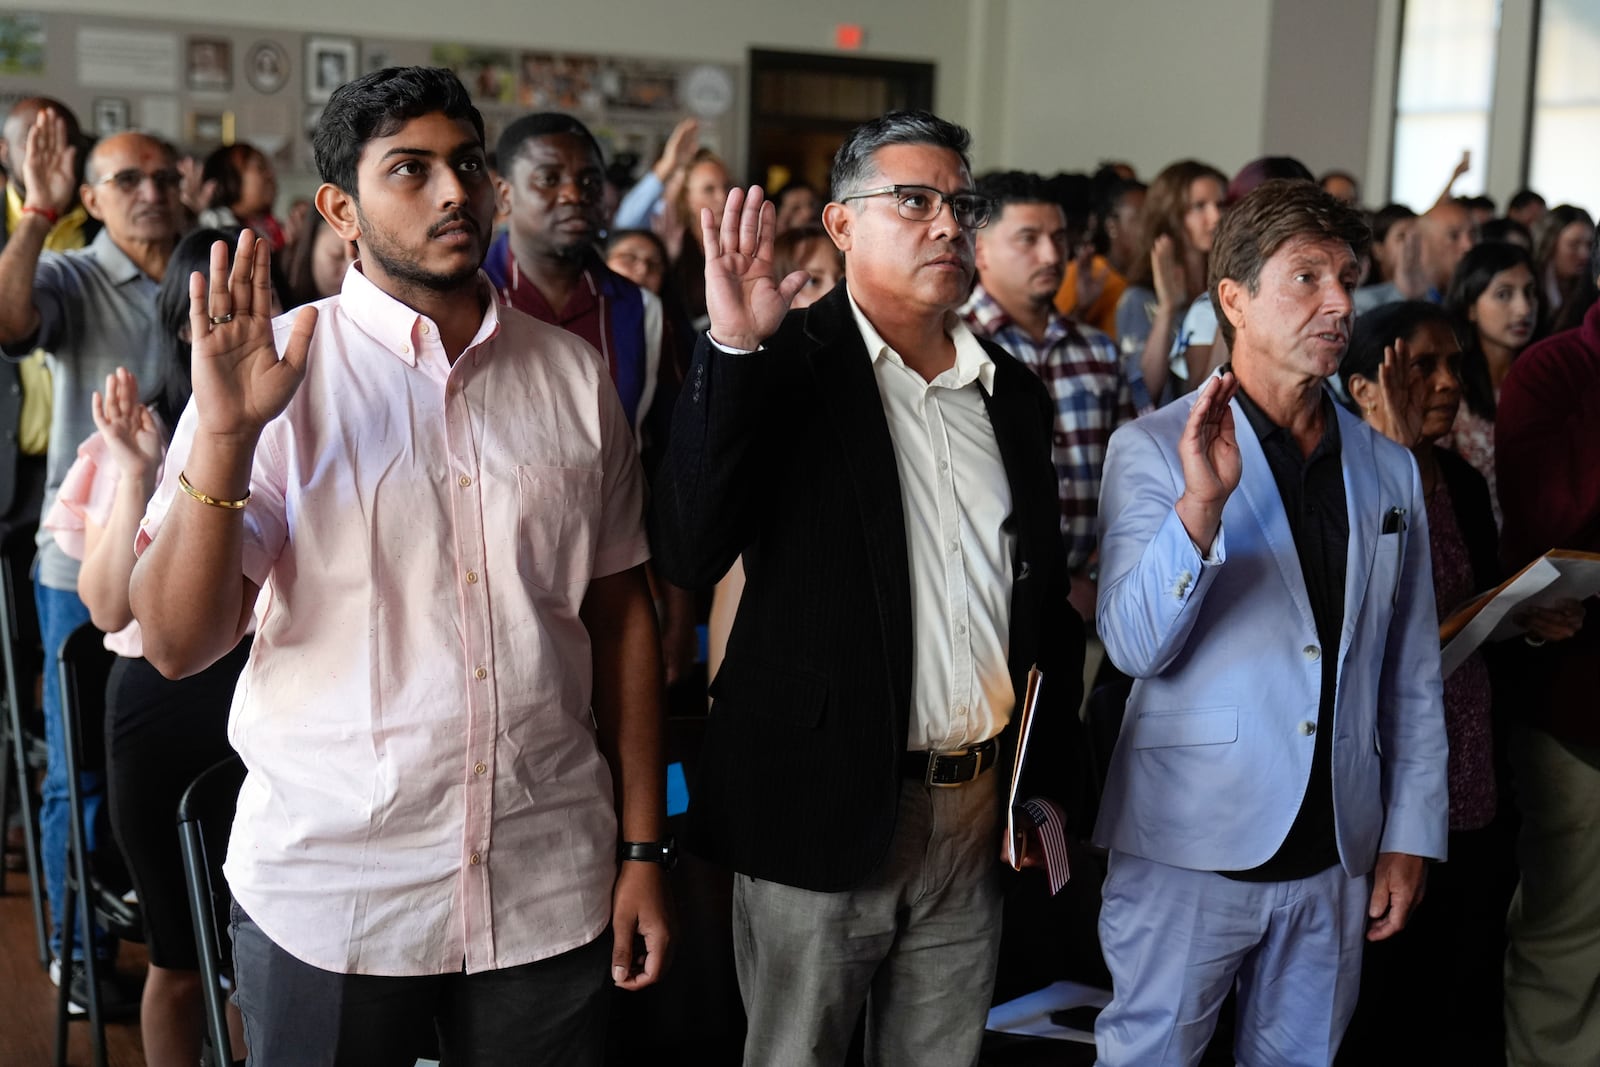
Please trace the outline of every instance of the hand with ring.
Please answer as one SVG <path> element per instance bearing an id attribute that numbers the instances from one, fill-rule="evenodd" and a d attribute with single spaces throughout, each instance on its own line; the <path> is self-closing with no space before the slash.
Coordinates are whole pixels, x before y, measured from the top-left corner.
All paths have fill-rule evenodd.
<path id="1" fill-rule="evenodd" d="M 212 246 L 209 276 L 196 271 L 190 278 L 191 372 L 200 432 L 220 437 L 255 439 L 267 423 L 284 410 L 304 375 L 310 341 L 317 320 L 317 309 L 308 306 L 297 314 L 280 358 L 273 333 L 269 246 L 247 229 L 242 232 L 230 272 L 226 244 L 220 241 Z"/>

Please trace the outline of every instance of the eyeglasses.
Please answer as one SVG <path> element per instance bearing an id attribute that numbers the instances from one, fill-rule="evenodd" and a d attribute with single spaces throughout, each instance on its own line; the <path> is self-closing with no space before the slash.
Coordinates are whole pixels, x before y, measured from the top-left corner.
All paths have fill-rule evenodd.
<path id="1" fill-rule="evenodd" d="M 112 184 L 121 192 L 128 194 L 136 192 L 147 179 L 153 183 L 159 192 L 169 192 L 179 189 L 183 181 L 183 175 L 176 169 L 165 169 L 147 173 L 135 168 L 131 168 L 118 171 L 99 180 L 98 185 Z"/>
<path id="2" fill-rule="evenodd" d="M 882 196 L 894 196 L 899 216 L 909 221 L 924 222 L 936 219 L 945 204 L 949 203 L 954 219 L 964 229 L 984 228 L 991 220 L 994 204 L 989 198 L 970 192 L 943 193 L 931 187 L 912 184 L 897 184 L 883 188 L 863 191 L 840 198 L 842 202 L 858 199 Z"/>

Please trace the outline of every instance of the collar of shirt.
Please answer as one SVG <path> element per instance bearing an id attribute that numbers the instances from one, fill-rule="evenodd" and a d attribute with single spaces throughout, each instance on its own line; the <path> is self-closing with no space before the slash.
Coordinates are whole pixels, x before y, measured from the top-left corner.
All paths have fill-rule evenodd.
<path id="1" fill-rule="evenodd" d="M 1331 398 L 1324 389 L 1320 401 L 1324 425 L 1322 434 L 1317 445 L 1309 456 L 1303 456 L 1288 429 L 1275 423 L 1241 387 L 1236 394 L 1241 408 L 1260 442 L 1267 447 L 1280 446 L 1302 466 L 1306 466 L 1324 455 L 1337 455 L 1340 447 L 1338 420 Z M 1231 363 L 1220 369 L 1218 374 L 1231 371 Z"/>
<path id="2" fill-rule="evenodd" d="M 102 229 L 85 250 L 92 256 L 114 285 L 122 286 L 139 279 L 148 277 L 113 240 L 108 229 Z"/>
<path id="3" fill-rule="evenodd" d="M 927 384 L 950 388 L 961 388 L 977 380 L 986 393 L 992 395 L 995 370 L 994 363 L 960 315 L 951 311 L 946 317 L 945 330 L 955 347 L 956 359 L 953 367 L 943 372 Z M 902 357 L 887 344 L 859 307 L 847 289 L 846 296 L 872 363 L 883 357 L 898 365 L 905 367 Z"/>
<path id="4" fill-rule="evenodd" d="M 430 319 L 398 300 L 365 277 L 358 260 L 345 275 L 340 295 L 339 310 L 345 314 L 364 332 L 393 354 L 411 366 L 417 366 L 417 333 L 437 335 L 437 325 Z M 471 353 L 475 365 L 480 362 L 483 345 L 499 333 L 499 308 L 487 278 L 480 272 L 478 278 L 478 295 L 485 308 L 479 328 L 463 353 Z"/>
<path id="5" fill-rule="evenodd" d="M 58 218 L 46 236 L 44 248 L 51 251 L 68 251 L 81 248 L 86 245 L 83 229 L 89 218 L 85 209 L 79 203 Z M 14 233 L 22 220 L 23 199 L 14 185 L 8 182 L 6 186 L 7 233 Z"/>
<path id="6" fill-rule="evenodd" d="M 962 310 L 962 316 L 986 336 L 993 339 L 1003 331 L 1014 327 L 1034 346 L 1043 350 L 1048 350 L 1063 342 L 1074 338 L 1076 331 L 1070 320 L 1052 306 L 1048 316 L 1045 336 L 1042 342 L 1035 342 L 1030 334 L 1026 333 L 980 283 L 974 286 L 973 293 Z"/>

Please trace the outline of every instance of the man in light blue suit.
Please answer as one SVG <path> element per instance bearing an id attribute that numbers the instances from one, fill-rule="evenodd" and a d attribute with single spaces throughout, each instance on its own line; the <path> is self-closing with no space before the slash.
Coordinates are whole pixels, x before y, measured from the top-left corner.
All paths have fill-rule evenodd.
<path id="1" fill-rule="evenodd" d="M 1369 239 L 1360 217 L 1308 183 L 1269 182 L 1233 206 L 1218 231 L 1210 263 L 1210 290 L 1233 361 L 1195 394 L 1122 428 L 1111 440 L 1103 485 L 1099 618 L 1109 657 L 1136 679 L 1106 785 L 1096 839 L 1111 850 L 1099 932 L 1116 989 L 1096 1028 L 1099 1062 L 1106 1066 L 1197 1063 L 1230 986 L 1239 989 L 1235 1058 L 1242 1065 L 1330 1064 L 1356 1001 L 1363 942 L 1398 932 L 1422 896 L 1426 858 L 1444 859 L 1447 833 L 1446 755 L 1438 639 L 1424 498 L 1413 458 L 1332 403 L 1322 382 L 1335 371 L 1349 338 L 1357 258 Z"/>

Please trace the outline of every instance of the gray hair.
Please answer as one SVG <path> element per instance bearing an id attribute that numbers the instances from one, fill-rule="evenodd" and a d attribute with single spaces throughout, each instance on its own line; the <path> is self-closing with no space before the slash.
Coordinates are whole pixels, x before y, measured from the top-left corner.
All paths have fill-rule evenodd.
<path id="1" fill-rule="evenodd" d="M 849 193 L 858 191 L 875 172 L 875 155 L 878 150 L 894 145 L 928 145 L 956 152 L 970 173 L 968 154 L 972 137 L 965 128 L 922 110 L 888 112 L 857 127 L 851 131 L 835 155 L 830 176 L 831 196 L 836 202 Z"/>

